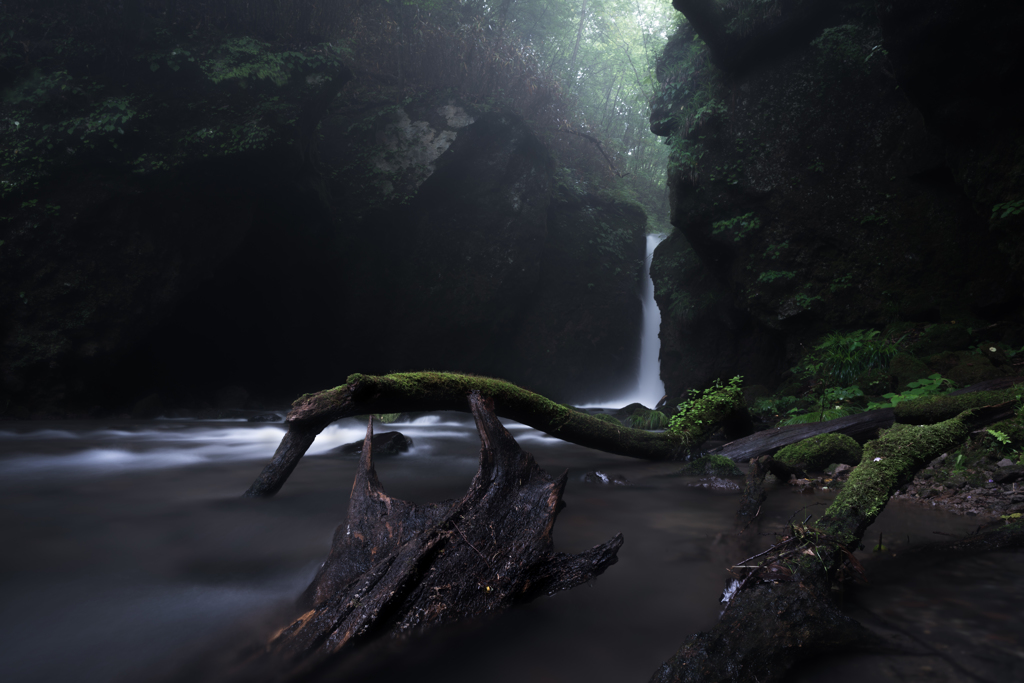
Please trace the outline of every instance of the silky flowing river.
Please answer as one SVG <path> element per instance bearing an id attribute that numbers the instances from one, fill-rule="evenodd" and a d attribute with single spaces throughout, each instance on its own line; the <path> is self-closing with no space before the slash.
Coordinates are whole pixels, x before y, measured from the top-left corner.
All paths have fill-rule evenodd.
<path id="1" fill-rule="evenodd" d="M 240 498 L 273 452 L 283 433 L 283 424 L 158 420 L 146 421 L 0 423 L 0 656 L 4 681 L 88 682 L 215 679 L 219 657 L 265 637 L 291 617 L 292 604 L 327 555 L 333 530 L 344 518 L 357 458 L 326 453 L 337 446 L 362 439 L 366 426 L 354 420 L 333 424 L 317 440 L 281 492 L 271 500 Z M 568 444 L 516 423 L 505 425 L 550 475 L 570 472 L 563 510 L 555 527 L 556 550 L 577 553 L 623 532 L 619 562 L 590 584 L 521 606 L 493 620 L 457 626 L 412 640 L 379 644 L 354 655 L 335 673 L 345 681 L 549 682 L 645 682 L 688 634 L 712 626 L 719 612 L 726 565 L 736 560 L 719 541 L 731 528 L 739 497 L 692 487 L 693 479 L 666 476 L 679 466 L 630 460 Z M 886 583 L 864 592 L 863 606 L 904 611 L 903 623 L 915 626 L 920 602 L 937 632 L 946 627 L 950 647 L 979 652 L 980 640 L 1006 680 L 1023 680 L 1024 562 L 1020 553 L 1005 553 Z M 422 503 L 462 496 L 475 472 L 479 441 L 469 415 L 442 413 L 391 426 L 414 440 L 411 452 L 377 460 L 378 474 L 388 494 Z M 937 539 L 934 532 L 962 534 L 977 526 L 977 521 L 893 504 L 865 539 L 885 533 L 892 551 Z M 825 661 L 796 674 L 800 681 L 863 680 L 863 676 L 927 666 L 942 675 L 919 680 L 961 680 L 955 662 L 876 658 L 846 658 L 842 677 Z M 780 528 L 793 515 L 820 514 L 826 495 L 800 495 L 782 486 L 772 491 L 764 512 L 766 532 Z M 630 487 L 585 482 L 582 475 L 593 470 L 625 476 Z"/>

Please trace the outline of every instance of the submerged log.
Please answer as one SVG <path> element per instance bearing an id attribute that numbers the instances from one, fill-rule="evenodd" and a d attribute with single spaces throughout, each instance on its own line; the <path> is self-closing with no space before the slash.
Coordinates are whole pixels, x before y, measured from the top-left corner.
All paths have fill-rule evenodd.
<path id="1" fill-rule="evenodd" d="M 711 630 L 691 636 L 651 679 L 652 683 L 770 682 L 783 680 L 792 665 L 805 658 L 863 648 L 886 650 L 887 643 L 837 609 L 831 593 L 844 574 L 859 574 L 860 566 L 852 554 L 857 549 L 868 526 L 878 517 L 895 491 L 912 480 L 916 473 L 934 458 L 964 442 L 972 429 L 989 423 L 1006 409 L 1003 404 L 966 411 L 954 418 L 929 426 L 896 425 L 865 446 L 864 457 L 820 520 L 810 525 L 795 523 L 774 547 L 733 565 L 738 577 L 727 592 L 729 598 L 720 620 Z M 765 497 L 761 484 L 765 472 L 771 468 L 770 456 L 764 456 L 752 468 L 738 522 L 749 525 Z"/>
<path id="2" fill-rule="evenodd" d="M 277 632 L 255 658 L 245 664 L 243 678 L 255 670 L 275 671 L 274 680 L 299 678 L 357 644 L 378 637 L 396 637 L 467 618 L 500 612 L 513 604 L 572 588 L 597 576 L 617 561 L 617 552 L 624 540 L 621 535 L 576 556 L 553 552 L 552 532 L 567 476 L 551 479 L 517 443 L 495 416 L 492 400 L 474 392 L 469 400 L 482 442 L 478 472 L 461 500 L 420 505 L 387 496 L 378 479 L 372 461 L 372 419 L 368 428 L 360 465 L 353 486 L 346 522 L 337 528 L 329 555 L 301 600 L 308 610 L 290 625 Z"/>
<path id="3" fill-rule="evenodd" d="M 699 445 L 672 434 L 633 429 L 603 421 L 502 380 L 449 373 L 422 372 L 373 376 L 357 374 L 350 376 L 345 385 L 299 398 L 286 418 L 288 429 L 272 460 L 244 495 L 251 497 L 272 496 L 279 490 L 319 433 L 330 423 L 343 418 L 370 414 L 445 410 L 470 412 L 468 397 L 474 390 L 491 398 L 497 415 L 523 423 L 566 441 L 615 454 L 656 461 L 678 459 L 686 455 L 690 446 Z"/>

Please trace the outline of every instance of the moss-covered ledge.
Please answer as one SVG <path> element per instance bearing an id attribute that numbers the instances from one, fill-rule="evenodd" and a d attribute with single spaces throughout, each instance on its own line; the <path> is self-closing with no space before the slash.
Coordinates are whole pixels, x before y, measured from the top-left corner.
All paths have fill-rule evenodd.
<path id="1" fill-rule="evenodd" d="M 690 440 L 669 432 L 659 433 L 625 427 L 580 412 L 503 380 L 477 376 L 442 372 L 412 372 L 378 376 L 355 374 L 349 376 L 345 385 L 298 398 L 286 418 L 289 427 L 272 460 L 245 494 L 249 497 L 273 496 L 281 487 L 320 431 L 332 422 L 343 418 L 371 414 L 445 410 L 469 412 L 468 395 L 474 391 L 493 399 L 496 413 L 501 417 L 517 421 L 569 442 L 623 456 L 658 461 L 677 459 L 686 455 Z"/>

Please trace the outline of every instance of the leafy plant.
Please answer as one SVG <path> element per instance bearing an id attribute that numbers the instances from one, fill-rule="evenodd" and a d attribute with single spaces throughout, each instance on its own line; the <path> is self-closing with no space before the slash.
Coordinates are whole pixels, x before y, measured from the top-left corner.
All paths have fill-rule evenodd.
<path id="1" fill-rule="evenodd" d="M 373 417 L 383 424 L 392 423 L 396 422 L 400 417 L 402 413 L 389 413 L 385 414 L 374 414 Z"/>
<path id="2" fill-rule="evenodd" d="M 815 423 L 832 420 L 862 412 L 861 408 L 853 404 L 855 400 L 864 396 L 863 391 L 857 386 L 852 386 L 841 388 L 835 387 L 827 388 L 820 394 L 817 407 L 814 411 L 805 412 L 795 408 L 790 410 L 787 417 L 780 421 L 780 427 L 795 424 Z"/>
<path id="3" fill-rule="evenodd" d="M 677 434 L 683 435 L 695 428 L 699 430 L 707 427 L 708 416 L 718 408 L 728 405 L 733 404 L 742 384 L 742 376 L 735 376 L 724 386 L 720 379 L 716 379 L 711 386 L 704 390 L 692 389 L 688 391 L 688 398 L 678 405 L 678 412 L 669 419 L 668 431 Z"/>
<path id="4" fill-rule="evenodd" d="M 765 271 L 760 273 L 757 279 L 757 282 L 767 284 L 780 280 L 789 280 L 795 277 L 796 273 L 793 271 Z"/>
<path id="5" fill-rule="evenodd" d="M 743 215 L 713 223 L 712 228 L 712 234 L 731 233 L 734 241 L 739 242 L 747 236 L 751 232 L 760 228 L 761 226 L 760 220 L 756 217 L 754 213 L 748 213 Z"/>
<path id="6" fill-rule="evenodd" d="M 897 342 L 882 338 L 877 330 L 858 330 L 846 333 L 833 333 L 825 336 L 794 370 L 803 376 L 835 386 L 850 385 L 854 379 L 866 371 L 878 368 L 887 368 L 890 361 L 897 354 Z"/>
<path id="7" fill-rule="evenodd" d="M 999 430 L 989 429 L 988 428 L 987 433 L 989 434 L 997 441 L 1001 444 L 1008 446 L 1011 442 L 1011 438 L 1004 432 Z"/>
<path id="8" fill-rule="evenodd" d="M 1024 199 L 1014 200 L 997 204 L 993 206 L 991 218 L 994 220 L 1000 220 L 1008 217 L 1012 215 L 1019 215 L 1024 214 Z"/>
<path id="9" fill-rule="evenodd" d="M 954 387 L 953 383 L 939 374 L 935 373 L 926 378 L 908 383 L 908 389 L 900 393 L 885 393 L 882 398 L 889 399 L 885 402 L 873 402 L 868 405 L 868 410 L 891 408 L 899 403 L 946 392 Z"/>

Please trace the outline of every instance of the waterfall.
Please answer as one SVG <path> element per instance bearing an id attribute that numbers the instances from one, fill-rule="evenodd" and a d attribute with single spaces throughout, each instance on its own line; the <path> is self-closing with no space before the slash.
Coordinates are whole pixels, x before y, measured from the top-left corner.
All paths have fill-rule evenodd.
<path id="1" fill-rule="evenodd" d="M 660 376 L 660 365 L 659 361 L 660 347 L 659 333 L 661 321 L 661 314 L 654 297 L 654 285 L 650 275 L 650 269 L 655 248 L 667 237 L 663 234 L 648 234 L 646 240 L 645 267 L 641 290 L 642 302 L 642 324 L 640 334 L 640 353 L 636 380 L 632 386 L 619 393 L 613 398 L 584 406 L 596 408 L 619 408 L 632 403 L 640 403 L 652 410 L 665 394 L 665 388 Z"/>
<path id="2" fill-rule="evenodd" d="M 640 356 L 635 398 L 625 403 L 638 402 L 653 409 L 665 394 L 665 387 L 660 375 L 660 365 L 659 361 L 660 345 L 659 333 L 661 321 L 661 314 L 654 297 L 654 284 L 650 274 L 651 265 L 655 249 L 667 236 L 662 234 L 651 234 L 646 237 L 645 274 L 642 287 L 643 307 L 643 320 L 641 333 Z"/>

